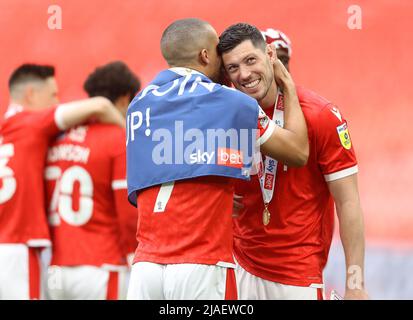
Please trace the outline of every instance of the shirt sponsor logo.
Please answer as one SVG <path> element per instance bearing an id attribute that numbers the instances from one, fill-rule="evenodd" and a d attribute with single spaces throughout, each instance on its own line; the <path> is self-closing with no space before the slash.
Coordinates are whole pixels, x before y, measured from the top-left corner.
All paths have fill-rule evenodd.
<path id="1" fill-rule="evenodd" d="M 341 144 L 345 149 L 350 150 L 352 146 L 352 145 L 348 129 L 347 124 L 348 123 L 345 123 L 337 127 L 337 130 Z"/>
<path id="2" fill-rule="evenodd" d="M 209 152 L 201 152 L 199 149 L 196 153 L 192 153 L 190 156 L 190 164 L 204 164 L 202 163 L 211 164 L 212 162 L 213 157 L 215 153 L 216 152 L 207 153 Z"/>
<path id="3" fill-rule="evenodd" d="M 241 168 L 243 167 L 243 163 L 242 152 L 238 150 L 234 149 L 226 148 L 218 148 L 217 160 L 217 164 L 220 165 L 237 168 Z"/>

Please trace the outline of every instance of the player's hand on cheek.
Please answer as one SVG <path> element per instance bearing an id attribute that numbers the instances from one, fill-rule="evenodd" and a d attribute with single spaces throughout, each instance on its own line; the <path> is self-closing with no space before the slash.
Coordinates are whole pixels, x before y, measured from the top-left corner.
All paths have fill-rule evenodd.
<path id="1" fill-rule="evenodd" d="M 294 82 L 290 74 L 281 61 L 282 60 L 276 59 L 273 65 L 274 75 L 274 79 L 281 90 L 284 90 L 286 86 L 294 86 Z"/>

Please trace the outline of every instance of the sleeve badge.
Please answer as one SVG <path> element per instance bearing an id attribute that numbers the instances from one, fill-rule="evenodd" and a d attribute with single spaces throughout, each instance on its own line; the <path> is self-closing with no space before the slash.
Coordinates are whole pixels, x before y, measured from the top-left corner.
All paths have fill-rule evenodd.
<path id="1" fill-rule="evenodd" d="M 348 123 L 345 123 L 337 127 L 337 130 L 341 144 L 345 149 L 350 150 L 352 146 L 352 145 L 348 129 L 347 124 Z"/>

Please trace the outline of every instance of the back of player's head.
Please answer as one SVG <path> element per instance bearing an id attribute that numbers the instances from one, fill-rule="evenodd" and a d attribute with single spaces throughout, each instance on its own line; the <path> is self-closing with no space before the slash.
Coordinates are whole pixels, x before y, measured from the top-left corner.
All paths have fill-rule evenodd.
<path id="1" fill-rule="evenodd" d="M 254 46 L 254 47 L 259 48 L 265 51 L 266 43 L 264 39 L 260 30 L 254 26 L 247 23 L 237 23 L 229 27 L 221 34 L 220 39 L 218 46 L 218 52 L 221 54 L 228 52 L 232 50 L 240 44 L 245 41 L 250 40 Z"/>
<path id="2" fill-rule="evenodd" d="M 129 95 L 131 100 L 140 89 L 140 82 L 137 76 L 130 70 L 126 64 L 120 61 L 115 61 L 102 66 L 98 67 L 89 75 L 84 84 L 84 89 L 90 97 L 103 96 L 115 103 L 118 98 Z"/>
<path id="3" fill-rule="evenodd" d="M 199 53 L 202 49 L 211 47 L 211 41 L 215 31 L 209 23 L 196 18 L 189 18 L 178 20 L 169 25 L 163 32 L 160 45 L 161 45 L 161 51 L 164 58 L 170 66 L 185 66 L 196 63 Z"/>
<path id="4" fill-rule="evenodd" d="M 20 88 L 21 88 L 27 84 L 43 82 L 49 78 L 55 76 L 55 69 L 53 66 L 47 65 L 27 64 L 23 64 L 13 71 L 9 79 L 9 86 L 10 94 L 13 96 L 17 94 Z"/>

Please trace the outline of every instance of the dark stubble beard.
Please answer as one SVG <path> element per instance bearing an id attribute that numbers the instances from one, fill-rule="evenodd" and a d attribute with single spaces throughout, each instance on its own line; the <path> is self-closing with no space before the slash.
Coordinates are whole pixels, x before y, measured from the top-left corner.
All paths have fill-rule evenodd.
<path id="1" fill-rule="evenodd" d="M 267 96 L 272 84 L 274 80 L 274 75 L 271 69 L 272 69 L 272 67 L 270 61 L 267 61 L 267 69 L 270 81 L 268 83 L 267 87 L 264 92 L 260 97 L 256 99 L 259 104 L 261 105 L 262 100 Z"/>

